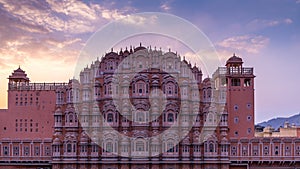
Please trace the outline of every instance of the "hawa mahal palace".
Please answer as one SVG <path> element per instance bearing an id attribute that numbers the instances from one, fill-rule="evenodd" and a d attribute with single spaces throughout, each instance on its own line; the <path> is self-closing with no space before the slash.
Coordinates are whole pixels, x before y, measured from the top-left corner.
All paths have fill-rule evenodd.
<path id="1" fill-rule="evenodd" d="M 218 67 L 212 77 L 203 79 L 201 69 L 192 65 L 186 60 L 175 53 L 149 49 L 141 46 L 128 50 L 116 52 L 112 51 L 82 70 L 78 80 L 72 79 L 65 83 L 33 83 L 20 67 L 12 72 L 8 79 L 8 109 L 0 109 L 0 169 L 121 169 L 249 169 L 291 169 L 300 168 L 300 138 L 294 137 L 256 137 L 254 129 L 254 80 L 253 67 L 244 67 L 242 58 L 234 55 L 228 59 L 224 67 Z M 140 71 L 130 78 L 130 71 L 121 72 L 119 77 L 122 84 L 114 88 L 113 84 L 115 79 L 114 74 L 120 66 L 124 68 L 135 67 Z"/>

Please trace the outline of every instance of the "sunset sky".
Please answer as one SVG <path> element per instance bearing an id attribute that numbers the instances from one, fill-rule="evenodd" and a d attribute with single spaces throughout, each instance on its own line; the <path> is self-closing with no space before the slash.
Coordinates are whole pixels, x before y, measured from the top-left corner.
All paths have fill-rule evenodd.
<path id="1" fill-rule="evenodd" d="M 255 84 L 256 94 L 255 121 L 260 122 L 278 116 L 289 116 L 300 112 L 300 80 L 299 76 L 300 72 L 300 0 L 258 0 L 246 1 L 232 0 L 224 1 L 220 0 L 206 1 L 193 0 L 189 1 L 180 0 L 148 1 L 135 0 L 123 1 L 106 0 L 102 1 L 48 0 L 30 0 L 26 1 L 12 0 L 0 0 L 0 108 L 7 108 L 7 77 L 20 65 L 26 72 L 32 82 L 66 82 L 74 76 L 74 70 L 79 53 L 93 33 L 108 23 L 135 13 L 148 12 L 161 12 L 173 14 L 186 20 L 195 25 L 206 34 L 217 50 L 223 64 L 234 53 L 243 58 L 246 66 L 255 67 L 256 80 Z M 165 50 L 171 48 L 175 50 L 176 46 L 168 45 L 154 40 L 148 41 L 143 44 L 161 47 Z M 107 51 L 99 52 L 100 58 Z M 143 37 L 138 40 L 143 42 Z M 144 20 L 143 24 L 148 23 Z M 136 46 L 139 44 L 131 44 Z"/>

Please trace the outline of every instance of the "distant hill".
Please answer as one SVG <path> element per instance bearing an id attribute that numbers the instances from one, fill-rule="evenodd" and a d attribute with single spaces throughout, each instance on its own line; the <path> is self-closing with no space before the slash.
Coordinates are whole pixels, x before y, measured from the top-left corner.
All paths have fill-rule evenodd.
<path id="1" fill-rule="evenodd" d="M 256 124 L 264 127 L 268 126 L 272 126 L 274 129 L 278 129 L 281 125 L 283 128 L 285 121 L 289 122 L 290 125 L 295 124 L 296 126 L 300 126 L 300 112 L 299 114 L 291 116 L 292 117 L 285 117 L 287 118 L 282 117 L 274 118 L 264 122 Z"/>

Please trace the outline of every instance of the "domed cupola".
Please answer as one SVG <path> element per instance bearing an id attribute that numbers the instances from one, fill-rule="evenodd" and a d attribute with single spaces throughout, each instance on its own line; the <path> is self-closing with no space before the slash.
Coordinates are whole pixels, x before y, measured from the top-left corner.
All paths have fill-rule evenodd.
<path id="1" fill-rule="evenodd" d="M 121 56 L 123 56 L 123 52 L 121 47 L 119 54 Z"/>
<path id="2" fill-rule="evenodd" d="M 134 49 L 134 52 L 136 52 L 140 50 L 145 50 L 146 48 L 142 46 L 141 42 L 140 45 L 140 46 Z"/>
<path id="3" fill-rule="evenodd" d="M 198 73 L 199 71 L 198 66 L 197 68 L 196 63 L 192 69 L 193 74 L 194 73 Z"/>
<path id="4" fill-rule="evenodd" d="M 118 55 L 119 57 L 118 53 L 114 52 L 113 49 L 114 48 L 111 48 L 111 52 L 107 53 L 105 56 L 105 58 L 110 59 L 118 59 Z"/>
<path id="5" fill-rule="evenodd" d="M 226 63 L 226 66 L 233 65 L 242 65 L 243 63 L 242 58 L 239 57 L 234 54 L 233 55 L 233 56 L 228 59 Z"/>
<path id="6" fill-rule="evenodd" d="M 8 79 L 9 79 L 9 90 L 13 90 L 18 88 L 22 88 L 28 86 L 30 81 L 25 72 L 26 71 L 23 71 L 20 67 L 19 65 L 19 68 L 13 71 L 12 75 L 10 75 Z"/>
<path id="7" fill-rule="evenodd" d="M 29 81 L 29 78 L 28 78 L 26 73 L 20 68 L 20 65 L 19 68 L 15 70 L 14 71 L 12 74 L 13 75 L 10 75 L 8 79 L 11 80 L 22 81 L 26 82 L 24 81 Z"/>

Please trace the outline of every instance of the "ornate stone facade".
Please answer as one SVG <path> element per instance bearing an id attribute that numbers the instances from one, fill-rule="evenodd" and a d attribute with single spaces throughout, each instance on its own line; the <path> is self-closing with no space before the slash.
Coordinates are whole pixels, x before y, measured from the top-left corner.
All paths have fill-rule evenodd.
<path id="1" fill-rule="evenodd" d="M 19 68 L 9 78 L 9 86 L 8 95 L 9 109 L 0 111 L 1 128 L 0 153 L 0 168 L 36 168 L 40 167 L 58 169 L 142 169 L 146 168 L 173 169 L 190 169 L 194 168 L 209 169 L 267 168 L 271 166 L 281 168 L 297 167 L 300 156 L 300 140 L 294 137 L 276 138 L 266 138 L 254 137 L 254 81 L 253 68 L 244 68 L 242 59 L 233 55 L 227 62 L 225 67 L 218 68 L 211 78 L 202 79 L 202 73 L 200 69 L 171 51 L 164 53 L 159 50 L 151 50 L 141 46 L 137 48 L 118 52 L 112 51 L 82 70 L 79 80 L 72 79 L 67 83 L 39 83 L 30 83 L 24 71 Z"/>

